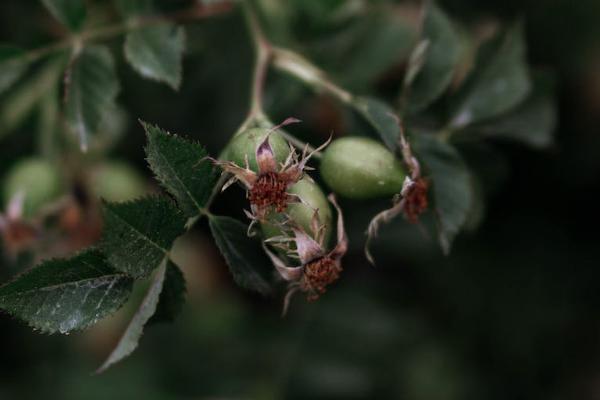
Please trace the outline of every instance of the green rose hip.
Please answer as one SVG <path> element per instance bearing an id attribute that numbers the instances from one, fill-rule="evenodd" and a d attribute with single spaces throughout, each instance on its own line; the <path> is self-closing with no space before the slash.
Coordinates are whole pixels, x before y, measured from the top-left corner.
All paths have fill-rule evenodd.
<path id="1" fill-rule="evenodd" d="M 117 161 L 109 161 L 101 164 L 95 168 L 91 175 L 90 180 L 91 189 L 95 195 L 104 199 L 112 202 L 132 200 L 143 195 L 147 192 L 146 184 L 142 176 L 131 166 L 125 162 Z"/>
<path id="2" fill-rule="evenodd" d="M 302 199 L 304 203 L 293 203 L 288 205 L 287 215 L 307 233 L 312 233 L 312 229 L 311 224 L 313 220 L 314 210 L 318 210 L 318 218 L 319 224 L 325 226 L 324 236 L 326 244 L 330 237 L 332 230 L 332 213 L 330 205 L 325 195 L 320 187 L 316 183 L 304 178 L 289 188 L 288 193 L 296 195 Z M 272 213 L 267 217 L 267 220 L 260 225 L 265 238 L 269 238 L 282 235 L 282 231 L 276 224 L 284 217 L 280 214 Z"/>
<path id="3" fill-rule="evenodd" d="M 347 137 L 333 141 L 325 150 L 322 157 L 320 167 L 321 175 L 328 186 L 335 192 L 347 198 L 360 199 L 366 199 L 389 196 L 400 193 L 406 174 L 401 162 L 383 145 L 372 139 L 361 137 Z"/>
<path id="4" fill-rule="evenodd" d="M 223 152 L 220 158 L 224 160 L 231 161 L 240 166 L 245 166 L 245 159 L 247 155 L 250 169 L 256 172 L 258 171 L 258 165 L 255 154 L 256 149 L 265 139 L 270 133 L 269 142 L 273 151 L 273 155 L 278 162 L 284 162 L 290 151 L 287 141 L 276 131 L 271 132 L 271 129 L 261 128 L 253 128 L 242 132 L 233 138 Z"/>
<path id="5" fill-rule="evenodd" d="M 24 217 L 30 217 L 34 215 L 39 211 L 41 207 L 57 199 L 63 192 L 63 184 L 59 168 L 53 163 L 41 158 L 27 158 L 20 161 L 8 171 L 4 178 L 3 190 L 4 204 L 7 204 L 17 193 L 22 193 L 24 197 L 23 208 Z"/>

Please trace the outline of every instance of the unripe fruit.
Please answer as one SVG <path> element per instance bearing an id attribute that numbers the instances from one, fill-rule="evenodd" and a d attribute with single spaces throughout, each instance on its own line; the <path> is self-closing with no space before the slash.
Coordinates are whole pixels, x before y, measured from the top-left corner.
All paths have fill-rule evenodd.
<path id="1" fill-rule="evenodd" d="M 311 223 L 313 219 L 314 209 L 318 209 L 319 221 L 320 225 L 325 225 L 325 243 L 327 243 L 333 230 L 332 221 L 332 213 L 330 205 L 325 195 L 319 186 L 315 183 L 305 178 L 303 178 L 288 189 L 288 193 L 297 195 L 310 206 L 300 203 L 295 203 L 289 204 L 286 212 L 292 220 L 304 229 L 308 234 L 312 236 L 312 230 Z M 261 223 L 261 227 L 265 238 L 269 238 L 282 235 L 281 229 L 274 224 L 277 218 L 282 218 L 283 216 L 274 213 L 267 217 L 270 222 Z"/>
<path id="2" fill-rule="evenodd" d="M 365 199 L 390 196 L 400 192 L 406 174 L 400 161 L 382 144 L 372 139 L 361 137 L 347 137 L 333 141 L 325 150 L 321 159 L 320 168 L 321 175 L 326 183 L 334 192 L 346 197 L 356 199 Z"/>
<path id="3" fill-rule="evenodd" d="M 222 159 L 231 161 L 244 168 L 245 164 L 245 158 L 247 154 L 250 169 L 256 172 L 258 171 L 258 166 L 256 160 L 256 149 L 269 133 L 271 129 L 259 128 L 251 128 L 235 136 L 230 142 L 222 154 Z M 273 150 L 274 155 L 278 162 L 284 162 L 291 151 L 285 139 L 276 131 L 270 133 L 269 142 Z"/>
<path id="4" fill-rule="evenodd" d="M 22 192 L 24 196 L 23 213 L 25 217 L 32 217 L 43 206 L 55 200 L 61 195 L 63 187 L 60 170 L 56 165 L 44 159 L 31 157 L 21 160 L 5 175 L 3 189 L 4 204 L 6 205 L 15 194 Z"/>
<path id="5" fill-rule="evenodd" d="M 132 167 L 126 163 L 118 161 L 109 161 L 101 164 L 95 168 L 90 177 L 90 181 L 91 189 L 95 195 L 111 202 L 132 200 L 143 195 L 147 192 L 145 182 L 142 176 Z"/>

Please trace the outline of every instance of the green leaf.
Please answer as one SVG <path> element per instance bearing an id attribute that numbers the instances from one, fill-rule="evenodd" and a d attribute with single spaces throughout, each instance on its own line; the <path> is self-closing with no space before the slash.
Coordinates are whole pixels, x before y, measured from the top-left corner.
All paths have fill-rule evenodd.
<path id="1" fill-rule="evenodd" d="M 408 106 L 411 112 L 421 111 L 440 96 L 444 92 L 451 82 L 459 59 L 461 48 L 460 38 L 455 31 L 451 21 L 445 13 L 432 2 L 428 6 L 423 28 L 423 38 L 428 44 L 424 62 L 411 85 Z"/>
<path id="2" fill-rule="evenodd" d="M 72 129 L 78 134 L 82 150 L 87 150 L 89 137 L 96 132 L 103 120 L 111 117 L 110 112 L 115 109 L 115 100 L 119 90 L 119 86 L 115 69 L 113 57 L 107 48 L 97 46 L 84 49 L 75 60 L 68 74 L 68 82 L 65 88 L 65 97 L 66 101 L 65 110 L 67 121 Z"/>
<path id="3" fill-rule="evenodd" d="M 79 31 L 83 25 L 86 17 L 86 9 L 84 0 L 42 0 L 42 2 L 45 6 L 56 19 L 73 31 Z"/>
<path id="4" fill-rule="evenodd" d="M 46 63 L 31 76 L 12 89 L 10 94 L 3 103 L 0 112 L 0 138 L 19 127 L 36 108 L 45 96 L 58 90 L 58 87 L 64 64 L 63 60 L 52 59 Z"/>
<path id="5" fill-rule="evenodd" d="M 487 137 L 493 137 L 504 138 L 528 145 L 536 149 L 542 149 L 551 146 L 554 142 L 554 134 L 557 123 L 557 107 L 555 97 L 552 89 L 541 87 L 536 87 L 530 97 L 516 109 L 482 126 L 473 128 L 475 133 L 479 133 Z"/>
<path id="6" fill-rule="evenodd" d="M 118 343 L 109 356 L 102 365 L 96 372 L 100 374 L 114 364 L 122 360 L 131 354 L 137 347 L 140 339 L 143 333 L 144 327 L 156 311 L 165 280 L 167 265 L 167 259 L 165 259 L 160 267 L 156 272 L 151 284 L 144 298 Z"/>
<path id="7" fill-rule="evenodd" d="M 1 44 L 0 47 L 0 94 L 6 90 L 16 82 L 24 73 L 28 65 L 24 57 L 26 53 L 21 49 L 13 46 Z"/>
<path id="8" fill-rule="evenodd" d="M 450 124 L 452 129 L 461 129 L 468 125 L 497 116 L 508 111 L 524 100 L 530 91 L 531 86 L 525 56 L 525 44 L 522 23 L 515 23 L 501 36 L 487 43 L 480 51 L 475 71 L 463 88 L 457 95 L 456 103 L 458 104 Z"/>
<path id="9" fill-rule="evenodd" d="M 157 308 L 149 323 L 170 322 L 174 321 L 181 311 L 185 302 L 186 286 L 185 278 L 179 267 L 169 260 L 167 264 L 165 279 Z"/>
<path id="10" fill-rule="evenodd" d="M 211 194 L 217 179 L 217 172 L 210 161 L 206 160 L 202 161 L 207 155 L 206 150 L 200 145 L 164 131 L 156 126 L 141 122 L 146 131 L 148 143 L 146 148 L 147 160 L 153 172 L 161 183 L 176 199 L 181 208 L 188 217 L 193 217 L 202 212 Z"/>
<path id="11" fill-rule="evenodd" d="M 356 110 L 376 131 L 385 144 L 393 151 L 397 150 L 400 133 L 400 130 L 397 117 L 393 109 L 383 102 L 377 99 L 368 97 L 355 97 L 352 101 L 352 105 Z"/>
<path id="12" fill-rule="evenodd" d="M 157 196 L 151 196 L 132 201 L 121 203 L 104 203 L 104 232 L 101 246 L 108 259 L 114 267 L 135 277 L 140 277 L 150 275 L 151 271 L 158 267 L 171 248 L 173 241 L 184 232 L 185 219 L 182 214 L 169 199 Z"/>
<path id="13" fill-rule="evenodd" d="M 422 134 L 415 137 L 415 148 L 419 158 L 425 165 L 427 172 L 426 176 L 431 179 L 433 196 L 435 203 L 435 211 L 438 222 L 439 236 L 440 243 L 445 254 L 449 253 L 453 240 L 467 221 L 473 202 L 473 190 L 471 176 L 465 163 L 456 149 L 449 144 L 440 140 L 436 137 Z"/>
<path id="14" fill-rule="evenodd" d="M 182 59 L 185 42 L 184 28 L 171 25 L 159 25 L 131 32 L 127 35 L 124 47 L 125 56 L 130 65 L 143 77 L 166 83 L 177 91 L 181 83 L 182 67 Z"/>
<path id="15" fill-rule="evenodd" d="M 46 261 L 37 267 L 19 276 L 13 281 L 0 287 L 0 308 L 25 321 L 34 328 L 49 333 L 67 333 L 73 330 L 82 329 L 94 324 L 100 319 L 110 315 L 122 306 L 129 296 L 132 286 L 132 279 L 121 272 L 114 270 L 107 262 L 104 256 L 98 250 L 89 250 L 69 259 L 58 259 Z"/>
<path id="16" fill-rule="evenodd" d="M 221 216 L 214 216 L 209 218 L 209 224 L 217 245 L 224 257 L 236 283 L 244 288 L 258 292 L 265 295 L 270 293 L 272 289 L 269 281 L 270 271 L 270 264 L 260 244 L 259 240 L 247 236 L 247 226 L 233 218 Z"/>

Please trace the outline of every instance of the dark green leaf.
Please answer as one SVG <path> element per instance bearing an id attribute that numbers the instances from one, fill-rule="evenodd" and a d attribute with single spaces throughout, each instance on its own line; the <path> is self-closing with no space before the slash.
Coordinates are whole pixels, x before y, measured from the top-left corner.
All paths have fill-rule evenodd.
<path id="1" fill-rule="evenodd" d="M 121 272 L 114 270 L 98 250 L 90 250 L 69 259 L 58 259 L 46 261 L 37 267 L 21 275 L 14 280 L 0 288 L 0 308 L 25 321 L 36 329 L 51 333 L 57 332 L 64 333 L 78 329 L 84 329 L 117 310 L 127 299 L 132 289 L 132 279 Z"/>
<path id="2" fill-rule="evenodd" d="M 206 150 L 200 145 L 164 131 L 157 127 L 146 123 L 142 123 L 147 134 L 148 144 L 146 148 L 147 159 L 152 170 L 164 187 L 176 198 L 179 205 L 188 217 L 193 217 L 199 214 L 206 205 L 215 184 L 217 176 L 215 169 L 210 161 L 201 159 L 207 156 Z"/>
<path id="3" fill-rule="evenodd" d="M 70 30 L 79 31 L 85 21 L 86 13 L 85 0 L 42 0 L 42 2 L 54 17 L 64 25 L 68 27 Z"/>
<path id="4" fill-rule="evenodd" d="M 423 38 L 428 44 L 423 65 L 411 85 L 408 106 L 410 111 L 415 112 L 423 109 L 440 96 L 451 82 L 455 68 L 458 62 L 461 48 L 460 39 L 454 29 L 450 20 L 443 11 L 430 1 L 423 27 Z"/>
<path id="5" fill-rule="evenodd" d="M 126 38 L 124 50 L 126 59 L 135 70 L 143 77 L 167 83 L 175 90 L 179 88 L 181 82 L 182 68 L 182 59 L 184 48 L 185 37 L 183 28 L 170 25 L 160 25 L 142 29 L 129 33 Z"/>
<path id="6" fill-rule="evenodd" d="M 153 280 L 147 292 L 138 309 L 120 339 L 118 343 L 109 356 L 97 371 L 97 373 L 103 372 L 111 366 L 130 355 L 137 347 L 146 324 L 155 313 L 163 287 L 165 279 L 167 266 L 167 259 L 165 259 L 160 267 L 156 272 Z"/>
<path id="7" fill-rule="evenodd" d="M 457 106 L 450 126 L 456 129 L 497 116 L 508 111 L 525 99 L 531 87 L 525 56 L 525 44 L 522 23 L 516 23 L 501 36 L 489 42 L 480 52 L 475 71 L 472 76 L 457 96 Z"/>
<path id="8" fill-rule="evenodd" d="M 0 112 L 0 137 L 18 128 L 36 108 L 44 97 L 53 92 L 57 91 L 64 64 L 62 60 L 56 60 L 54 59 L 49 61 L 40 68 L 31 76 L 13 88 L 10 94 L 3 103 Z"/>
<path id="9" fill-rule="evenodd" d="M 394 152 L 397 148 L 399 139 L 400 131 L 397 118 L 395 115 L 394 110 L 385 103 L 375 98 L 363 97 L 356 97 L 351 101 L 354 107 L 362 116 L 376 131 L 385 144 Z"/>
<path id="10" fill-rule="evenodd" d="M 0 47 L 0 94 L 6 90 L 20 78 L 25 71 L 28 64 L 24 58 L 25 52 L 19 48 L 2 44 Z"/>
<path id="11" fill-rule="evenodd" d="M 158 267 L 170 249 L 174 240 L 184 232 L 185 219 L 182 214 L 168 198 L 153 196 L 122 203 L 104 203 L 104 220 L 105 224 L 102 244 L 102 248 L 110 262 L 118 269 L 135 277 L 147 276 L 153 270 Z"/>
<path id="12" fill-rule="evenodd" d="M 427 175 L 431 180 L 436 214 L 438 220 L 439 238 L 444 253 L 449 253 L 453 241 L 466 222 L 473 203 L 473 188 L 470 174 L 466 165 L 460 155 L 453 146 L 436 138 L 425 135 L 415 136 L 416 152 L 426 167 Z"/>
<path id="13" fill-rule="evenodd" d="M 554 140 L 554 134 L 557 122 L 557 105 L 552 91 L 541 87 L 535 89 L 531 96 L 514 110 L 505 115 L 482 126 L 472 128 L 477 132 L 486 136 L 510 139 L 530 146 L 537 149 L 545 148 L 553 144 Z"/>
<path id="14" fill-rule="evenodd" d="M 79 136 L 82 149 L 86 151 L 90 135 L 95 133 L 103 120 L 111 117 L 110 112 L 115 109 L 115 100 L 119 90 L 119 86 L 112 56 L 108 49 L 104 47 L 91 47 L 84 49 L 74 62 L 68 75 L 68 82 L 66 86 L 66 107 L 65 112 L 69 125 Z"/>
<path id="15" fill-rule="evenodd" d="M 271 291 L 271 286 L 269 281 L 270 271 L 270 264 L 258 240 L 247 236 L 247 226 L 240 222 L 232 218 L 220 216 L 212 216 L 209 221 L 210 227 L 217 245 L 222 253 L 237 284 L 247 289 L 256 291 L 262 294 L 269 294 Z"/>
<path id="16" fill-rule="evenodd" d="M 185 278 L 179 267 L 169 260 L 167 266 L 165 279 L 157 308 L 149 323 L 170 322 L 174 321 L 179 314 L 185 302 L 186 286 Z"/>

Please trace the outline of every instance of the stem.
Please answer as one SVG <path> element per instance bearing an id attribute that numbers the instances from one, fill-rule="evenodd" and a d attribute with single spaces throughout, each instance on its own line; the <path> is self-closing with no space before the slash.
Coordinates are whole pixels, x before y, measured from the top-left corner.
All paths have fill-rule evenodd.
<path id="1" fill-rule="evenodd" d="M 326 76 L 325 72 L 321 70 L 309 61 L 300 55 L 290 50 L 279 48 L 273 48 L 273 63 L 276 68 L 302 81 L 312 88 L 322 90 L 336 98 L 340 101 L 347 104 L 353 102 L 353 95 L 333 82 Z"/>
<path id="2" fill-rule="evenodd" d="M 251 88 L 250 105 L 249 113 L 246 120 L 247 122 L 253 119 L 261 119 L 266 118 L 263 108 L 263 100 L 264 88 L 268 69 L 272 56 L 272 46 L 266 38 L 259 25 L 257 17 L 248 1 L 243 3 L 244 12 L 255 50 L 256 58 L 253 72 Z"/>

